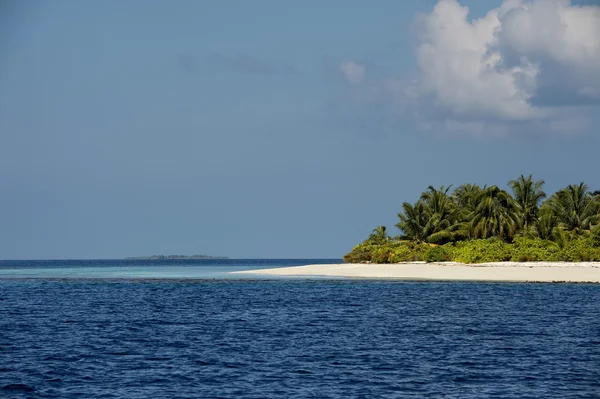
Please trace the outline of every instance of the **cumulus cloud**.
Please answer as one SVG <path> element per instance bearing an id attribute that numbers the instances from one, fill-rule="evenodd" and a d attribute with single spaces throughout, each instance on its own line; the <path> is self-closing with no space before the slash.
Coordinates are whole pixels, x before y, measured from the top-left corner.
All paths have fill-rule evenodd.
<path id="1" fill-rule="evenodd" d="M 473 130 L 485 130 L 486 124 L 493 124 L 501 132 L 506 124 L 547 121 L 553 128 L 566 124 L 560 119 L 581 121 L 586 117 L 573 109 L 589 110 L 589 105 L 600 105 L 600 6 L 577 6 L 566 0 L 505 0 L 500 7 L 491 10 L 481 18 L 470 21 L 468 9 L 455 0 L 440 0 L 430 14 L 421 17 L 417 20 L 420 31 L 416 56 L 420 72 L 420 80 L 409 92 L 415 100 L 423 105 L 436 110 L 436 115 L 450 130 L 466 126 Z"/>
<path id="2" fill-rule="evenodd" d="M 360 64 L 353 61 L 342 61 L 339 67 L 341 72 L 347 81 L 353 84 L 360 84 L 364 79 L 366 70 L 365 66 Z"/>

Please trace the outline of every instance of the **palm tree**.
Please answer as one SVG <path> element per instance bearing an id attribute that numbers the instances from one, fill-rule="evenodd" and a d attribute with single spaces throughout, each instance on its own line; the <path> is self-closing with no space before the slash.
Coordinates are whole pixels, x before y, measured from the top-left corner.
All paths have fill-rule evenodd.
<path id="1" fill-rule="evenodd" d="M 403 233 L 401 237 L 418 242 L 424 242 L 428 236 L 429 224 L 429 219 L 425 211 L 425 206 L 423 201 L 419 201 L 413 205 L 405 201 L 402 206 L 404 212 L 397 214 L 400 220 L 395 226 Z"/>
<path id="2" fill-rule="evenodd" d="M 457 224 L 461 227 L 456 231 L 460 231 L 460 234 L 457 233 L 458 238 L 464 238 L 468 239 L 474 237 L 472 226 L 470 222 L 474 216 L 477 203 L 476 201 L 477 197 L 482 191 L 481 187 L 475 184 L 463 184 L 455 189 L 452 195 L 452 198 L 459 210 L 459 214 L 457 216 Z M 486 185 L 482 188 L 486 190 Z"/>
<path id="3" fill-rule="evenodd" d="M 429 186 L 426 191 L 421 194 L 421 200 L 424 204 L 425 212 L 428 218 L 429 227 L 426 238 L 428 242 L 438 243 L 450 241 L 454 239 L 459 228 L 457 224 L 460 210 L 452 199 L 448 194 L 448 192 L 452 186 L 446 188 L 443 186 L 436 190 L 433 186 Z"/>
<path id="4" fill-rule="evenodd" d="M 463 184 L 455 189 L 452 195 L 452 198 L 459 208 L 474 211 L 476 204 L 475 200 L 477 195 L 482 191 L 481 187 L 475 184 Z"/>
<path id="5" fill-rule="evenodd" d="M 381 225 L 381 226 L 376 227 L 369 236 L 368 241 L 372 243 L 378 244 L 382 244 L 388 241 L 389 241 L 389 236 L 387 235 L 386 226 Z"/>
<path id="6" fill-rule="evenodd" d="M 530 174 L 527 178 L 522 175 L 516 180 L 512 180 L 508 183 L 512 190 L 514 198 L 518 206 L 518 213 L 520 218 L 520 222 L 524 230 L 527 230 L 537 220 L 539 212 L 539 206 L 541 202 L 546 196 L 546 194 L 543 190 L 544 180 L 539 180 L 534 182 Z"/>
<path id="7" fill-rule="evenodd" d="M 475 211 L 471 223 L 474 238 L 500 237 L 511 240 L 520 227 L 518 212 L 518 205 L 508 192 L 502 190 L 496 186 L 492 186 L 483 190 L 477 195 Z"/>
<path id="8" fill-rule="evenodd" d="M 400 229 L 403 234 L 403 238 L 419 242 L 441 243 L 454 240 L 458 237 L 463 237 L 464 235 L 461 230 L 460 219 L 460 210 L 452 199 L 448 194 L 451 187 L 446 188 L 442 185 L 439 189 L 429 186 L 426 191 L 422 193 L 418 202 L 413 205 L 405 202 L 403 205 L 403 213 L 398 214 L 400 221 L 396 226 Z"/>
<path id="9" fill-rule="evenodd" d="M 556 214 L 559 224 L 564 230 L 577 234 L 584 234 L 589 232 L 594 226 L 600 222 L 600 200 L 592 195 L 588 190 L 588 186 L 582 182 L 577 185 L 570 185 L 558 191 L 547 201 L 550 208 Z"/>
<path id="10" fill-rule="evenodd" d="M 559 230 L 557 217 L 553 210 L 545 203 L 540 207 L 539 216 L 536 222 L 531 229 L 525 232 L 527 234 L 532 237 L 536 237 L 545 240 L 555 241 L 560 235 L 558 231 Z"/>

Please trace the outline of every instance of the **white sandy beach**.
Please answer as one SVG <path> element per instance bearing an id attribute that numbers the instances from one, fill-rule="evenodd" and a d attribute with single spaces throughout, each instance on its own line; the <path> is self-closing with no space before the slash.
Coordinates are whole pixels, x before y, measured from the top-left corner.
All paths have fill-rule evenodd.
<path id="1" fill-rule="evenodd" d="M 508 262 L 490 263 L 469 265 L 451 262 L 439 263 L 433 263 L 416 262 L 397 264 L 321 264 L 293 267 L 244 271 L 235 273 L 268 275 L 275 276 L 336 277 L 357 278 L 419 280 L 482 281 L 515 282 L 581 282 L 600 283 L 600 262 L 579 262 L 575 263 L 563 262 Z"/>

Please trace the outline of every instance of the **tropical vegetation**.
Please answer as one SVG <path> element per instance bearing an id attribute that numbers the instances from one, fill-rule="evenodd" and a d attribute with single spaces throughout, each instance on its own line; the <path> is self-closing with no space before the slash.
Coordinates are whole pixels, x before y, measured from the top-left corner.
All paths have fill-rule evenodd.
<path id="1" fill-rule="evenodd" d="M 582 183 L 569 185 L 548 196 L 544 190 L 545 181 L 522 175 L 508 182 L 507 191 L 495 185 L 482 187 L 475 184 L 464 184 L 452 190 L 452 186 L 428 187 L 414 203 L 404 202 L 396 226 L 401 234 L 391 237 L 385 226 L 377 226 L 364 242 L 354 247 L 343 259 L 348 262 L 396 263 L 410 261 L 425 261 L 430 262 L 453 261 L 468 263 L 477 263 L 499 261 L 600 261 L 600 190 L 591 192 L 586 184 Z"/>

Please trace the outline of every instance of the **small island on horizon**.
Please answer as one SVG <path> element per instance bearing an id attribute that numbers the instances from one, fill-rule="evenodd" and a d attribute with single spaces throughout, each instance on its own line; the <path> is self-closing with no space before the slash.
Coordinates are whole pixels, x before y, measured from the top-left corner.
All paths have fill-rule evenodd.
<path id="1" fill-rule="evenodd" d="M 147 256 L 127 257 L 123 259 L 130 260 L 163 260 L 178 259 L 176 260 L 187 259 L 229 259 L 228 257 L 220 256 L 196 255 L 150 255 L 152 256 Z"/>

